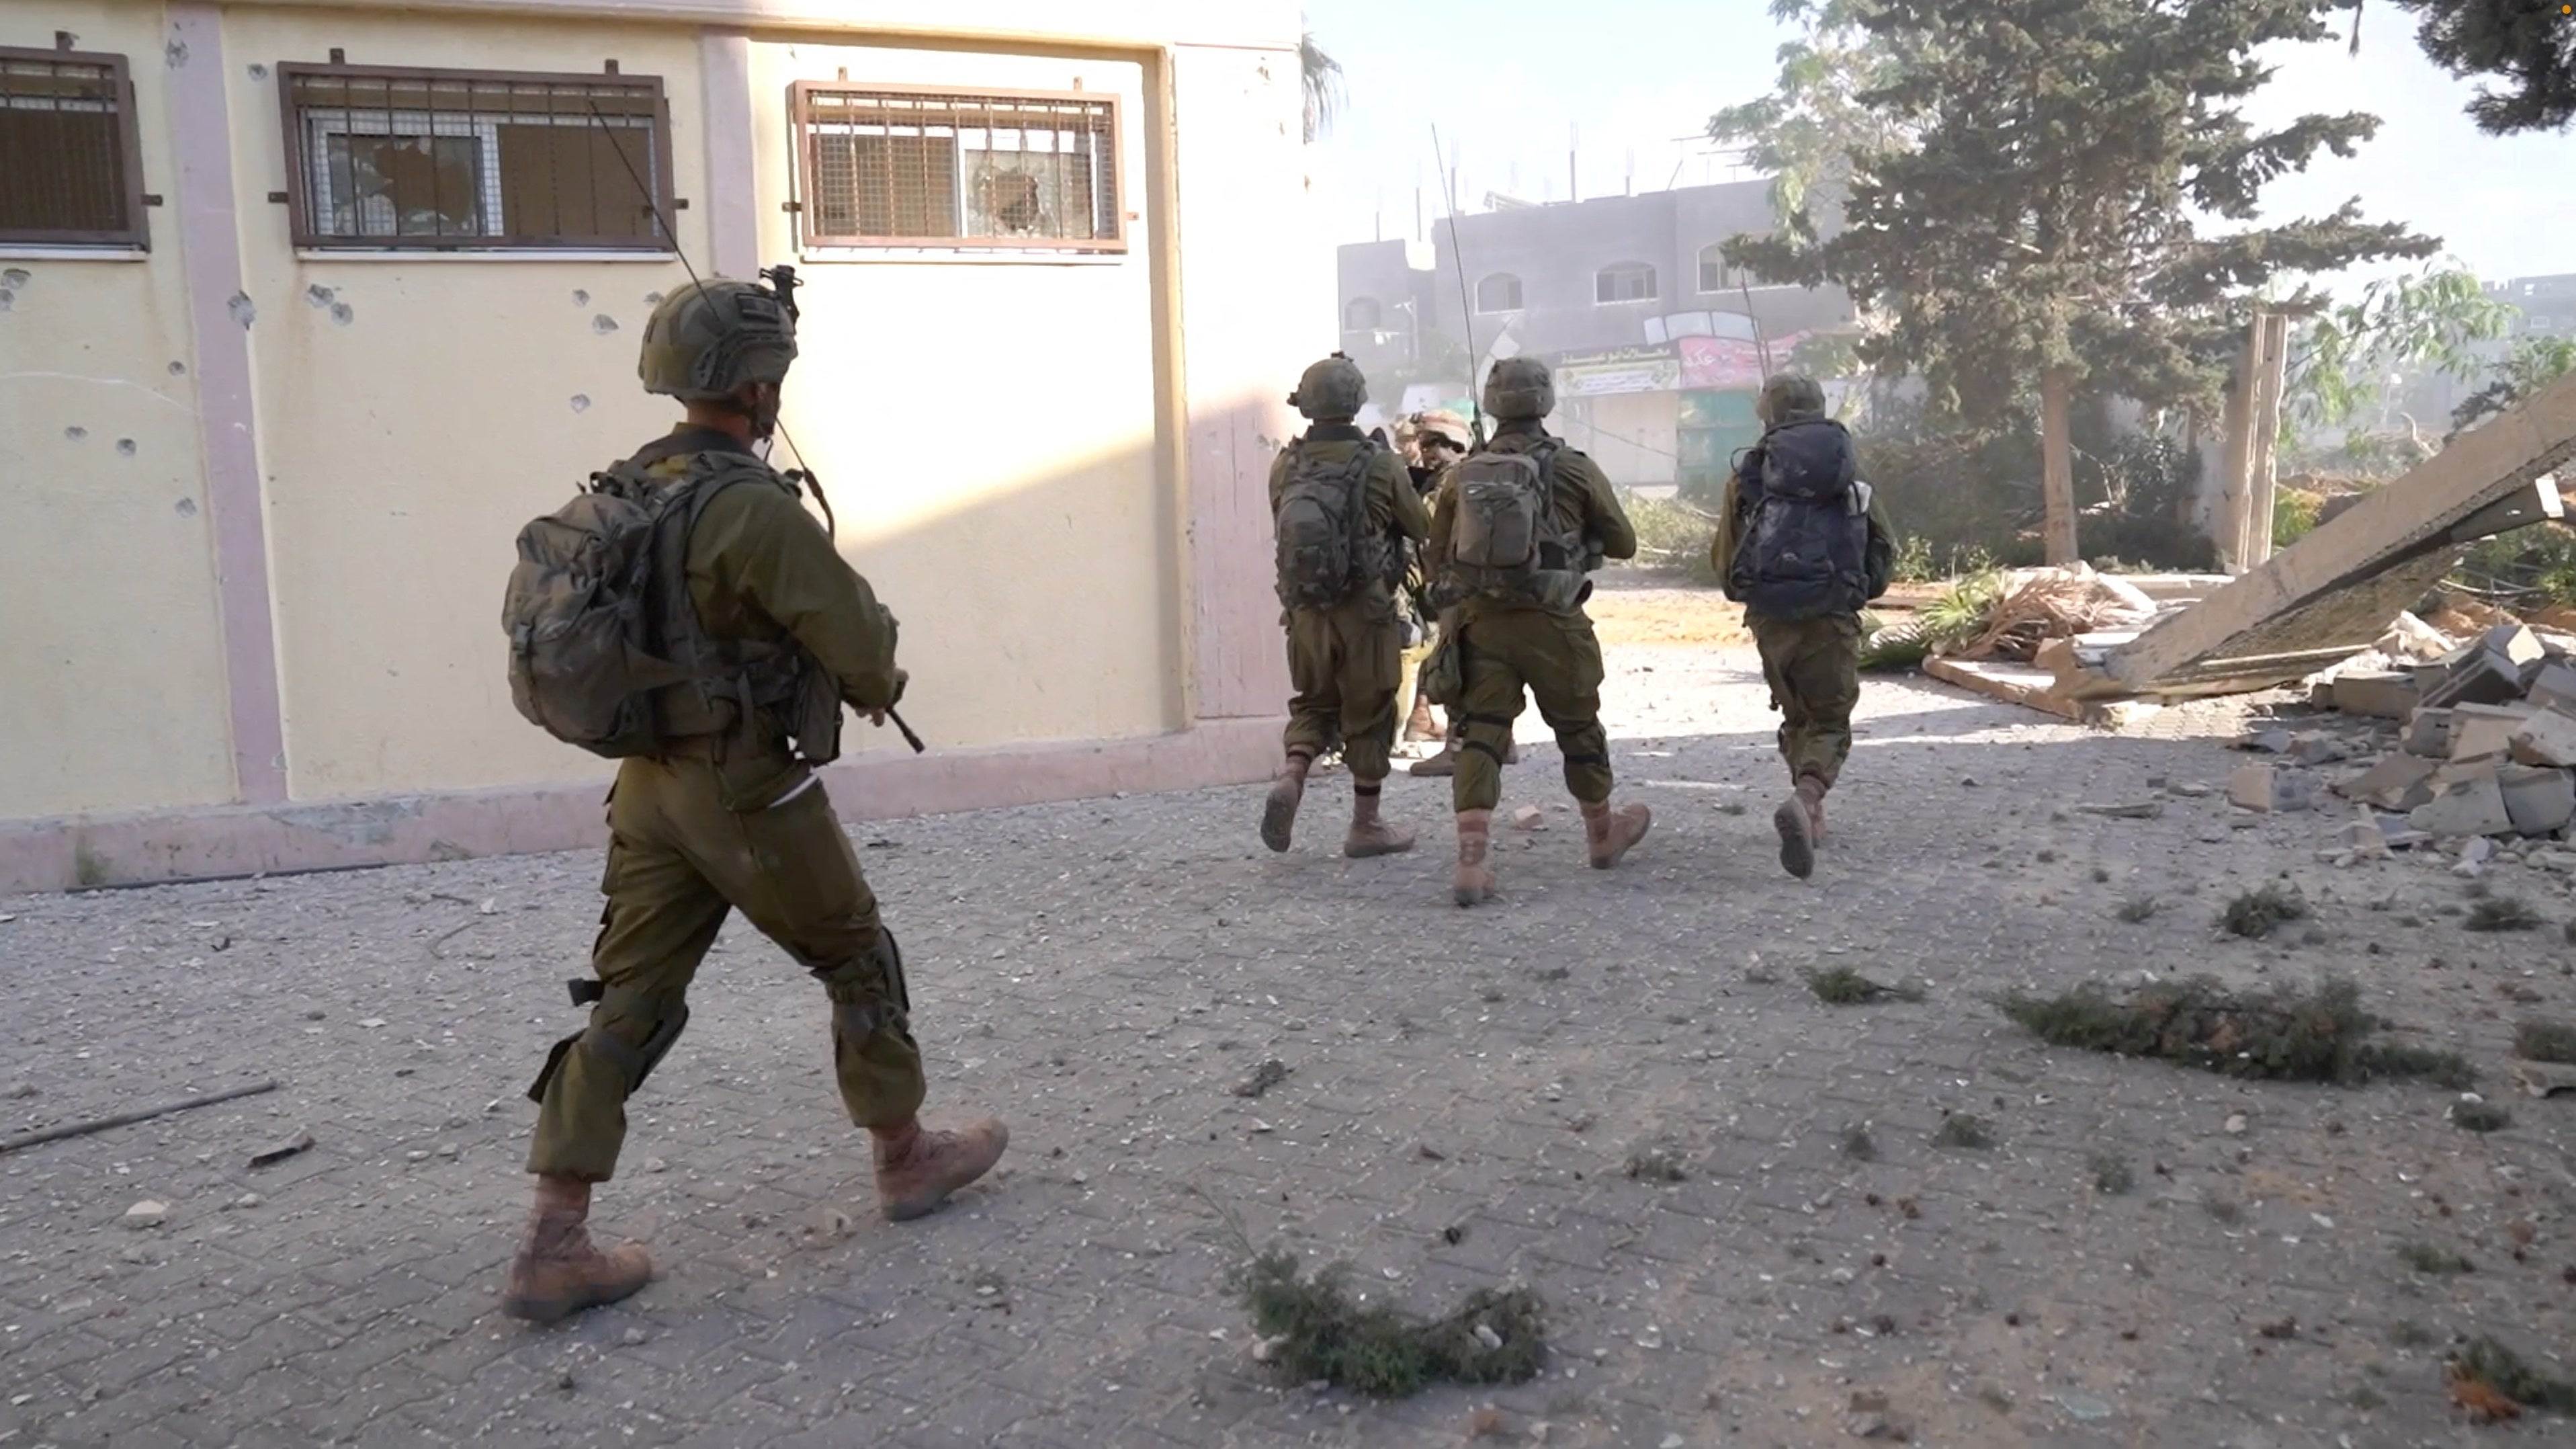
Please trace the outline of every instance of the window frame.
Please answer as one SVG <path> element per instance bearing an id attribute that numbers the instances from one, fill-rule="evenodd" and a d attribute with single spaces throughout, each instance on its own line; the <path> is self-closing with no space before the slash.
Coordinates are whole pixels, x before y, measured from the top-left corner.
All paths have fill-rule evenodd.
<path id="1" fill-rule="evenodd" d="M 1125 97 L 1114 91 L 800 79 L 789 84 L 788 118 L 794 167 L 790 191 L 800 255 L 819 255 L 825 259 L 859 253 L 892 253 L 1011 260 L 1013 253 L 1039 253 L 1043 260 L 1116 259 L 1131 252 L 1133 226 L 1128 214 L 1127 115 Z M 816 229 L 820 211 L 813 194 L 820 171 L 817 141 L 822 132 L 814 125 L 809 97 L 818 92 L 884 96 L 952 97 L 982 101 L 1103 104 L 1109 113 L 1105 153 L 1110 163 L 1106 215 L 1116 234 L 1106 238 L 866 236 L 825 233 Z M 1099 180 L 1094 177 L 1095 206 Z"/>
<path id="2" fill-rule="evenodd" d="M 678 208 L 673 171 L 672 118 L 667 90 L 660 76 L 617 73 L 570 73 L 481 68 L 378 66 L 313 62 L 280 62 L 275 68 L 281 108 L 282 144 L 286 161 L 291 245 L 298 251 L 357 253 L 536 255 L 567 252 L 625 252 L 648 256 L 677 256 L 678 246 L 671 219 Z M 646 119 L 653 152 L 647 179 L 652 188 L 653 219 L 647 236 L 502 235 L 452 236 L 355 236 L 318 230 L 312 182 L 315 161 L 295 85 L 307 76 L 394 82 L 481 82 L 627 88 L 649 94 L 650 110 Z M 493 168 L 490 185 L 501 185 L 498 136 L 485 137 L 479 127 L 469 132 Z M 420 112 L 431 117 L 427 136 L 437 138 L 437 112 Z"/>
<path id="3" fill-rule="evenodd" d="M 1723 242 L 1715 242 L 1702 247 L 1698 255 L 1699 280 L 1698 295 L 1711 296 L 1747 289 L 1751 286 L 1752 278 L 1750 271 L 1727 262 L 1723 255 Z M 1713 288 L 1707 285 L 1709 268 L 1713 262 L 1719 270 L 1720 284 Z"/>
<path id="4" fill-rule="evenodd" d="M 1478 279 L 1471 293 L 1474 316 L 1494 316 L 1527 310 L 1525 281 L 1518 275 L 1504 270 L 1484 275 Z M 1505 279 L 1511 282 L 1515 296 L 1513 305 L 1489 309 L 1483 305 L 1483 289 L 1487 283 Z"/>
<path id="5" fill-rule="evenodd" d="M 121 229 L 87 230 L 72 228 L 0 229 L 0 249 L 56 248 L 116 252 L 149 252 L 150 246 L 147 192 L 144 183 L 137 98 L 128 57 L 120 53 L 0 46 L 0 61 L 24 61 L 95 66 L 108 72 L 108 83 L 116 88 L 118 131 L 116 150 L 124 171 L 122 194 L 127 226 Z"/>
<path id="6" fill-rule="evenodd" d="M 1373 333 L 1384 330 L 1385 308 L 1372 296 L 1363 295 L 1352 298 L 1343 305 L 1343 332 L 1348 333 L 1366 332 Z M 1359 308 L 1365 306 L 1370 319 L 1367 325 L 1359 325 L 1353 320 Z"/>
<path id="7" fill-rule="evenodd" d="M 1595 275 L 1595 306 L 1623 306 L 1661 302 L 1659 269 L 1651 262 L 1624 261 L 1597 268 Z M 1647 286 L 1646 292 L 1640 296 L 1608 298 L 1601 295 L 1605 283 L 1615 275 L 1632 275 L 1643 273 Z"/>

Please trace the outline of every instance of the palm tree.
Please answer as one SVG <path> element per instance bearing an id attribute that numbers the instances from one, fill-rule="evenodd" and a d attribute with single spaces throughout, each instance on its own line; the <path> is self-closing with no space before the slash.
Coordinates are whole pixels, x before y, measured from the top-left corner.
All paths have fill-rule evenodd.
<path id="1" fill-rule="evenodd" d="M 1301 34 L 1300 53 L 1303 91 L 1304 139 L 1309 145 L 1328 129 L 1345 101 L 1341 65 L 1319 47 L 1311 32 Z"/>

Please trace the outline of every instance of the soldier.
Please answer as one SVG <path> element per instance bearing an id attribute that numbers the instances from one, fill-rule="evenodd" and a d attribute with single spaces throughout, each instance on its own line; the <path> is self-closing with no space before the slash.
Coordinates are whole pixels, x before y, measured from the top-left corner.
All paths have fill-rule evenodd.
<path id="1" fill-rule="evenodd" d="M 1744 603 L 1775 708 L 1783 714 L 1777 744 L 1792 778 L 1793 794 L 1774 811 L 1782 867 L 1801 880 L 1813 871 L 1815 849 L 1826 836 L 1824 802 L 1852 746 L 1850 717 L 1857 700 L 1861 608 L 1886 590 L 1892 569 L 1893 538 L 1869 486 L 1857 477 L 1854 443 L 1843 424 L 1826 416 L 1823 390 L 1813 378 L 1784 374 L 1768 379 L 1756 404 L 1765 434 L 1744 456 L 1727 483 L 1712 553 L 1729 598 Z"/>
<path id="2" fill-rule="evenodd" d="M 1366 399 L 1366 381 L 1355 364 L 1339 352 L 1307 368 L 1289 402 L 1314 424 L 1275 459 L 1268 486 L 1277 534 L 1278 578 L 1293 690 L 1280 770 L 1266 800 L 1259 834 L 1272 851 L 1287 851 L 1309 769 L 1337 740 L 1354 782 L 1354 810 L 1343 853 L 1358 859 L 1409 850 L 1415 837 L 1379 818 L 1380 795 L 1390 768 L 1403 644 L 1395 600 L 1404 542 L 1422 540 L 1428 520 L 1397 454 L 1374 443 L 1352 423 Z"/>
<path id="3" fill-rule="evenodd" d="M 1428 601 L 1429 583 L 1422 545 L 1410 548 L 1402 601 L 1410 614 L 1413 639 L 1404 652 L 1397 715 L 1403 722 L 1399 738 L 1404 742 L 1442 740 L 1445 734 L 1433 719 L 1431 702 L 1418 692 L 1419 669 L 1434 647 L 1438 631 L 1437 614 Z M 1399 436 L 1415 491 L 1428 508 L 1448 467 L 1466 455 L 1471 445 L 1470 427 L 1452 411 L 1432 410 L 1411 415 L 1401 422 Z M 1454 765 L 1455 743 L 1451 740 L 1434 758 L 1416 761 L 1410 770 L 1414 775 L 1449 774 Z"/>
<path id="4" fill-rule="evenodd" d="M 610 1179 L 627 1130 L 625 1104 L 684 1028 L 686 988 L 734 908 L 820 980 L 831 1005 L 830 1032 L 838 1090 L 851 1120 L 871 1133 L 878 1207 L 889 1220 L 917 1218 L 990 1169 L 1006 1149 L 1007 1128 L 987 1118 L 950 1133 L 925 1129 L 915 1116 L 926 1092 L 899 953 L 813 768 L 834 757 L 843 702 L 882 724 L 908 677 L 895 664 L 896 622 L 800 502 L 799 489 L 752 450 L 775 429 L 782 381 L 796 352 L 792 312 L 767 288 L 717 280 L 676 290 L 654 310 L 645 331 L 638 371 L 647 391 L 680 399 L 687 419 L 606 475 L 664 512 L 645 595 L 668 658 L 697 666 L 694 678 L 654 695 L 660 749 L 624 760 L 609 795 L 605 906 L 592 960 L 596 980 L 573 982 L 574 1000 L 594 1002 L 586 1029 L 556 1044 L 529 1094 L 541 1105 L 527 1166 L 538 1182 L 526 1240 L 508 1271 L 504 1311 L 540 1323 L 634 1294 L 653 1274 L 640 1244 L 599 1251 L 585 1231 L 593 1185 Z M 510 609 L 523 604 L 515 574 Z"/>
<path id="5" fill-rule="evenodd" d="M 1452 786 L 1459 846 L 1452 896 L 1462 907 L 1483 901 L 1495 887 L 1487 857 L 1492 810 L 1500 802 L 1500 771 L 1526 686 L 1561 747 L 1565 783 L 1580 805 L 1591 866 L 1610 869 L 1648 832 L 1651 816 L 1642 804 L 1612 809 L 1613 775 L 1598 707 L 1604 664 L 1591 622 L 1581 607 L 1592 588 L 1585 574 L 1603 558 L 1632 558 L 1638 541 L 1608 479 L 1589 458 L 1547 433 L 1541 425 L 1555 403 L 1552 375 L 1535 359 L 1513 358 L 1494 364 L 1485 383 L 1483 411 L 1499 425 L 1492 443 L 1453 468 L 1438 497 L 1430 532 L 1435 600 L 1454 606 L 1457 695 L 1452 715 L 1462 742 Z"/>

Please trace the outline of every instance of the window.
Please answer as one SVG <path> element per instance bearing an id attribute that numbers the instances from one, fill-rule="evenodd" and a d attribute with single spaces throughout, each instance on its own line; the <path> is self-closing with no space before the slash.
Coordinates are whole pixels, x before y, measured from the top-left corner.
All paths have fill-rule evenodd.
<path id="1" fill-rule="evenodd" d="M 1505 272 L 1485 276 L 1475 288 L 1475 310 L 1481 314 L 1517 311 L 1523 308 L 1523 292 L 1521 280 L 1516 276 Z"/>
<path id="2" fill-rule="evenodd" d="M 382 249 L 671 249 L 654 212 L 671 208 L 669 126 L 658 78 L 289 65 L 281 67 L 296 246 Z"/>
<path id="3" fill-rule="evenodd" d="M 1604 268 L 1596 275 L 1596 302 L 1606 304 L 1656 299 L 1658 294 L 1656 271 L 1652 266 L 1640 263 L 1626 263 Z"/>
<path id="4" fill-rule="evenodd" d="M 1362 297 L 1351 300 L 1344 308 L 1344 330 L 1350 332 L 1375 331 L 1381 326 L 1382 310 L 1379 303 L 1372 298 Z"/>
<path id="5" fill-rule="evenodd" d="M 139 248 L 148 245 L 133 94 L 123 56 L 0 48 L 0 243 Z"/>
<path id="6" fill-rule="evenodd" d="M 854 89 L 842 84 L 798 83 L 793 98 L 804 190 L 798 204 L 805 245 L 1055 250 L 1061 252 L 1122 252 L 1126 247 L 1120 198 L 1118 100 L 1085 92 L 966 94 L 887 87 Z"/>
<path id="7" fill-rule="evenodd" d="M 1749 275 L 1739 268 L 1731 267 L 1724 259 L 1722 245 L 1713 243 L 1701 250 L 1698 262 L 1698 290 L 1704 294 L 1736 291 L 1750 282 Z"/>

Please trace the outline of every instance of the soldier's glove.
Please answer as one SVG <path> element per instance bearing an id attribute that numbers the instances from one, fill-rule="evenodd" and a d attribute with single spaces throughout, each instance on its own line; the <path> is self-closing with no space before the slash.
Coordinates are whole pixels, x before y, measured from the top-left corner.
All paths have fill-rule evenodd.
<path id="1" fill-rule="evenodd" d="M 908 680 L 908 672 L 899 668 L 893 671 L 893 688 L 891 696 L 882 706 L 868 710 L 867 715 L 872 725 L 881 727 L 887 723 L 887 712 L 900 705 Z"/>

